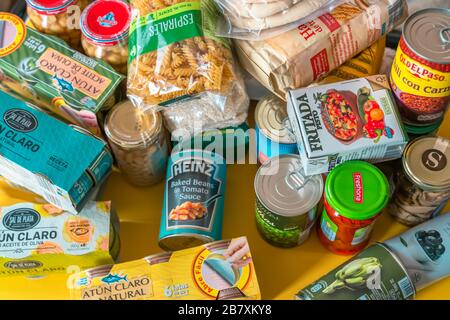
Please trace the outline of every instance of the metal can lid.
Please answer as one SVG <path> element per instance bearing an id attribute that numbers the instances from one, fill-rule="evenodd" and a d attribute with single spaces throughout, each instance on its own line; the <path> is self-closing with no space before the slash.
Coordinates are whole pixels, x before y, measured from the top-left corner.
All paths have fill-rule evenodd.
<path id="1" fill-rule="evenodd" d="M 75 2 L 75 0 L 26 0 L 27 4 L 33 9 L 39 12 L 39 13 L 48 14 L 52 14 L 52 15 L 61 13 L 67 10 L 67 8 Z"/>
<path id="2" fill-rule="evenodd" d="M 450 9 L 438 8 L 429 8 L 417 12 L 411 15 L 406 21 L 403 27 L 403 38 L 410 50 L 418 56 L 428 61 L 440 64 L 450 64 Z"/>
<path id="3" fill-rule="evenodd" d="M 406 147 L 402 161 L 404 171 L 408 178 L 414 183 L 424 190 L 437 191 L 446 191 L 450 189 L 450 165 L 448 162 L 450 159 L 450 141 L 446 138 L 434 136 L 426 136 L 415 139 Z"/>
<path id="4" fill-rule="evenodd" d="M 115 106 L 108 114 L 105 124 L 105 133 L 109 141 L 123 148 L 129 149 L 136 148 L 144 148 L 155 141 L 163 128 L 162 119 L 161 115 L 157 112 L 151 109 L 143 109 L 135 107 L 131 101 L 127 100 Z"/>
<path id="5" fill-rule="evenodd" d="M 296 142 L 294 137 L 286 126 L 288 117 L 286 103 L 274 95 L 268 95 L 258 102 L 255 112 L 255 121 L 260 131 L 271 140 L 279 143 L 290 144 L 295 144 Z"/>
<path id="6" fill-rule="evenodd" d="M 329 205 L 341 215 L 349 219 L 356 220 L 364 220 L 371 219 L 382 211 L 388 203 L 390 195 L 390 189 L 388 181 L 386 177 L 382 171 L 374 165 L 367 162 L 356 160 L 352 160 L 339 165 L 332 170 L 326 179 L 325 188 L 325 197 Z"/>
<path id="7" fill-rule="evenodd" d="M 408 134 L 419 135 L 426 135 L 430 134 L 434 132 L 439 128 L 443 121 L 443 119 L 440 119 L 440 120 L 435 123 L 434 123 L 427 125 L 416 125 L 409 123 L 405 122 L 403 123 L 406 131 Z"/>
<path id="8" fill-rule="evenodd" d="M 272 158 L 260 167 L 256 175 L 254 184 L 256 195 L 261 203 L 269 210 L 278 215 L 290 217 L 298 216 L 306 213 L 317 205 L 321 198 L 323 191 L 323 180 L 321 175 L 315 175 L 306 177 L 303 172 L 300 156 L 289 154 Z"/>
<path id="9" fill-rule="evenodd" d="M 127 38 L 130 26 L 132 14 L 131 13 L 131 8 L 129 4 L 120 0 L 104 0 L 102 1 L 96 1 L 91 4 L 83 11 L 80 22 L 81 31 L 86 38 L 99 45 L 115 45 L 121 40 Z"/>

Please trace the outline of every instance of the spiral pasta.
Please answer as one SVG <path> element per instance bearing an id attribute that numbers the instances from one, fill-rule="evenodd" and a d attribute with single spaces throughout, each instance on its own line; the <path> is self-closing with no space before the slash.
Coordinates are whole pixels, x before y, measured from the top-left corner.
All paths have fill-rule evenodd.
<path id="1" fill-rule="evenodd" d="M 137 97 L 145 104 L 160 104 L 187 94 L 192 95 L 207 91 L 226 95 L 236 77 L 233 67 L 232 55 L 230 49 L 226 44 L 205 36 L 196 36 L 175 42 L 147 53 L 137 54 L 136 58 L 129 63 L 128 95 Z M 138 16 L 143 17 L 162 9 L 185 2 L 196 2 L 201 3 L 203 11 L 203 3 L 199 0 L 132 0 L 131 4 L 134 10 L 138 10 Z M 158 38 L 158 43 L 165 42 Z M 204 34 L 208 33 L 202 30 Z"/>

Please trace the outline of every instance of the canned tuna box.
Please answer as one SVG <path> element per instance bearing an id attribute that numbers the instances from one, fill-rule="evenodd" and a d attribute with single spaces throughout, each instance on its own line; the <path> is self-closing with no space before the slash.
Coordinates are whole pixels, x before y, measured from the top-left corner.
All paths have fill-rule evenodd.
<path id="1" fill-rule="evenodd" d="M 428 221 L 408 230 L 399 236 L 395 237 L 384 242 L 398 257 L 405 266 L 409 274 L 417 289 L 420 290 L 450 275 L 450 213 L 447 213 Z"/>
<path id="2" fill-rule="evenodd" d="M 0 175 L 20 186 L 41 196 L 50 203 L 73 214 L 77 214 L 83 207 L 96 187 L 102 183 L 111 171 L 113 160 L 106 143 L 83 129 L 68 125 L 0 91 Z"/>
<path id="3" fill-rule="evenodd" d="M 409 139 L 403 128 L 389 85 L 387 77 L 383 75 L 378 75 L 363 78 L 289 91 L 288 97 L 288 115 L 297 140 L 298 147 L 306 174 L 311 175 L 329 172 L 338 164 L 351 160 L 364 160 L 374 162 L 391 160 L 400 158 Z"/>

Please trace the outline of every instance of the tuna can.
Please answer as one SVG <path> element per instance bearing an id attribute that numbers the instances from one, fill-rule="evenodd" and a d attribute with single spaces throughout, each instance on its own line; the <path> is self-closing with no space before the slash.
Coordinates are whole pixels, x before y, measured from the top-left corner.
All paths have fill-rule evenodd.
<path id="1" fill-rule="evenodd" d="M 291 133 L 289 128 L 290 126 L 288 119 L 287 108 L 286 103 L 274 95 L 268 95 L 261 100 L 258 104 L 255 111 L 255 115 L 257 142 L 257 154 L 259 163 L 262 164 L 266 162 L 269 158 L 286 154 L 298 154 L 298 150 L 295 138 Z"/>
<path id="2" fill-rule="evenodd" d="M 258 230 L 265 240 L 273 245 L 281 247 L 294 247 L 304 242 L 308 237 L 316 219 L 317 210 L 317 206 L 321 198 L 323 190 L 323 180 L 321 175 L 306 177 L 303 173 L 300 157 L 297 155 L 280 155 L 282 156 L 272 158 L 261 166 L 256 175 L 254 186 L 256 195 L 256 220 Z"/>
<path id="3" fill-rule="evenodd" d="M 206 151 L 192 149 L 179 151 L 172 154 L 168 163 L 162 215 L 159 238 L 159 246 L 165 250 L 174 251 L 194 247 L 212 241 L 221 240 L 226 180 L 226 166 L 225 159 L 219 154 Z"/>
<path id="4" fill-rule="evenodd" d="M 382 244 L 377 243 L 367 248 L 356 256 L 298 292 L 295 298 L 298 300 L 406 300 L 413 299 L 415 295 L 415 287 L 404 266 L 398 258 L 389 248 Z"/>
<path id="5" fill-rule="evenodd" d="M 432 8 L 419 11 L 411 15 L 404 24 L 402 35 L 393 64 L 391 75 L 391 86 L 395 94 L 403 120 L 406 124 L 425 125 L 441 121 L 449 104 L 450 96 L 450 9 L 438 8 Z"/>

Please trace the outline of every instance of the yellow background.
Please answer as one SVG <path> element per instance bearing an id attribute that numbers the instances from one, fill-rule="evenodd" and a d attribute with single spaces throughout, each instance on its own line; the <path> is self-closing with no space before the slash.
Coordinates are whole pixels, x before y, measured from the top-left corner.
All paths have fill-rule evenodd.
<path id="1" fill-rule="evenodd" d="M 296 292 L 350 258 L 335 255 L 328 251 L 320 244 L 315 232 L 313 232 L 310 239 L 302 245 L 291 249 L 283 249 L 271 246 L 262 239 L 257 232 L 254 219 L 254 204 L 255 198 L 253 186 L 254 177 L 257 170 L 257 165 L 228 165 L 227 185 L 223 231 L 223 239 L 246 235 L 248 238 L 263 299 L 292 299 Z M 122 246 L 120 261 L 128 261 L 163 251 L 157 245 L 163 197 L 163 182 L 153 187 L 141 189 L 133 187 L 124 181 L 116 171 L 106 184 L 102 200 L 112 200 L 121 220 L 121 234 Z M 0 299 L 68 299 L 69 295 L 65 283 L 67 276 L 59 274 L 42 279 L 8 278 L 0 278 Z M 374 241 L 382 241 L 399 234 L 408 228 L 396 222 L 389 215 L 384 215 L 377 221 L 372 239 Z M 450 277 L 418 293 L 416 299 L 450 299 Z M 441 127 L 440 134 L 450 138 L 450 114 Z"/>

